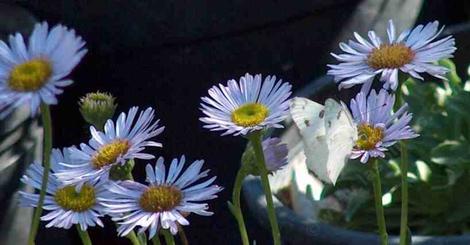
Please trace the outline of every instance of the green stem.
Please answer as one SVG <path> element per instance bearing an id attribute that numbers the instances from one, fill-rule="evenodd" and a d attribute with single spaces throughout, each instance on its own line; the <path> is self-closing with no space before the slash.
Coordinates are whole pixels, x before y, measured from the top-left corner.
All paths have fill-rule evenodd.
<path id="1" fill-rule="evenodd" d="M 388 235 L 387 235 L 385 219 L 383 206 L 382 201 L 382 195 L 381 186 L 380 173 L 378 167 L 378 161 L 376 158 L 372 163 L 372 172 L 373 184 L 375 203 L 376 213 L 381 245 L 387 245 L 388 243 Z"/>
<path id="2" fill-rule="evenodd" d="M 127 237 L 131 242 L 134 245 L 140 245 L 140 242 L 135 232 L 133 231 L 132 231 L 126 235 L 126 239 Z"/>
<path id="3" fill-rule="evenodd" d="M 173 236 L 169 231 L 170 230 L 165 229 L 161 229 L 160 231 L 163 235 L 166 243 L 166 245 L 175 245 L 174 237 Z"/>
<path id="4" fill-rule="evenodd" d="M 92 243 L 89 235 L 87 231 L 85 230 L 86 231 L 81 230 L 81 229 L 79 225 L 76 225 L 77 230 L 80 237 L 83 245 L 92 245 Z"/>
<path id="5" fill-rule="evenodd" d="M 179 231 L 178 231 L 180 238 L 181 241 L 183 245 L 189 245 L 189 243 L 184 230 L 182 226 L 179 226 Z"/>
<path id="6" fill-rule="evenodd" d="M 152 240 L 152 244 L 155 245 L 161 245 L 160 239 L 159 238 L 158 234 L 159 233 L 155 234 L 153 238 L 150 240 Z"/>
<path id="7" fill-rule="evenodd" d="M 44 130 L 43 141 L 43 153 L 42 160 L 44 169 L 41 183 L 41 187 L 40 194 L 37 206 L 34 213 L 30 231 L 28 241 L 28 245 L 34 245 L 35 239 L 38 229 L 46 192 L 49 175 L 50 169 L 50 157 L 52 149 L 52 126 L 50 110 L 48 104 L 41 103 L 40 107 L 41 113 L 41 117 L 43 125 Z"/>
<path id="8" fill-rule="evenodd" d="M 242 165 L 237 173 L 233 191 L 232 196 L 233 208 L 232 212 L 237 221 L 243 245 L 249 245 L 249 240 L 248 235 L 245 224 L 241 207 L 240 199 L 241 193 L 242 184 L 244 179 L 246 175 L 246 172 L 244 166 L 243 167 Z"/>
<path id="9" fill-rule="evenodd" d="M 406 245 L 408 242 L 408 184 L 407 180 L 408 164 L 408 151 L 406 145 L 404 141 L 400 141 L 400 156 L 401 160 L 400 164 L 401 174 L 401 208 L 400 231 L 400 245 Z M 397 96 L 395 106 L 395 112 L 406 102 L 404 102 L 402 86 L 404 82 L 401 82 L 398 88 L 396 95 Z"/>
<path id="10" fill-rule="evenodd" d="M 127 238 L 131 241 L 133 245 L 141 245 L 141 243 L 138 237 L 135 232 L 135 231 L 132 230 L 131 232 L 126 235 L 126 239 Z M 134 180 L 131 170 L 127 172 L 126 171 L 126 175 L 124 179 L 121 180 Z M 133 159 L 130 159 L 127 164 L 133 164 Z"/>
<path id="11" fill-rule="evenodd" d="M 407 237 L 408 229 L 408 183 L 407 179 L 408 165 L 408 153 L 405 141 L 400 141 L 401 162 L 400 166 L 401 170 L 401 211 L 400 234 L 400 245 L 406 245 L 408 240 L 408 235 Z"/>
<path id="12" fill-rule="evenodd" d="M 261 181 L 264 191 L 266 197 L 268 216 L 271 226 L 273 240 L 275 245 L 281 245 L 281 237 L 277 221 L 276 213 L 275 212 L 271 190 L 268 177 L 268 171 L 266 167 L 263 149 L 262 150 L 261 135 L 262 137 L 260 130 L 251 134 L 249 138 L 253 147 L 257 161 L 257 166 L 260 173 Z"/>

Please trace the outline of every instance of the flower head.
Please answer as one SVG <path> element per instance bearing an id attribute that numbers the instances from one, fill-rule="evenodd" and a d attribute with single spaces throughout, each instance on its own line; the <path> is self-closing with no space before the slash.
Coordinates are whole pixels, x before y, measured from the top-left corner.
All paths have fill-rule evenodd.
<path id="1" fill-rule="evenodd" d="M 79 149 L 75 147 L 70 148 L 71 157 L 76 164 L 68 164 L 68 162 L 62 162 L 60 163 L 71 168 L 66 171 L 61 171 L 55 174 L 63 181 L 70 184 L 88 181 L 96 181 L 100 179 L 106 180 L 109 176 L 109 172 L 112 166 L 119 164 L 123 165 L 127 161 L 135 158 L 140 159 L 154 159 L 153 155 L 141 152 L 148 146 L 161 147 L 161 143 L 151 141 L 150 139 L 160 134 L 164 129 L 164 127 L 159 127 L 159 120 L 154 121 L 155 113 L 152 108 L 148 108 L 144 111 L 140 112 L 137 118 L 138 107 L 132 107 L 127 114 L 121 113 L 115 123 L 111 120 L 107 121 L 104 128 L 104 132 L 98 131 L 92 125 L 90 129 L 92 137 L 87 144 L 81 144 Z"/>
<path id="2" fill-rule="evenodd" d="M 335 65 L 329 65 L 330 69 L 327 74 L 333 75 L 336 82 L 339 83 L 339 88 L 349 88 L 357 84 L 364 84 L 364 86 L 369 88 L 375 76 L 380 74 L 380 81 L 384 82 L 384 88 L 395 90 L 398 86 L 398 72 L 401 71 L 421 80 L 424 80 L 419 73 L 427 73 L 438 78 L 445 79 L 444 75 L 448 72 L 447 68 L 433 64 L 438 60 L 451 57 L 455 50 L 455 40 L 451 36 L 435 41 L 444 28 L 438 29 L 439 24 L 438 21 L 431 22 L 425 25 L 419 25 L 413 29 L 404 32 L 396 37 L 395 28 L 391 19 L 387 30 L 388 38 L 388 42 L 384 42 L 378 37 L 374 31 L 369 31 L 368 35 L 370 42 L 354 32 L 354 35 L 358 42 L 350 40 L 348 44 L 344 43 L 340 43 L 340 48 L 347 54 L 333 55 L 336 59 L 342 63 Z"/>
<path id="3" fill-rule="evenodd" d="M 69 29 L 61 25 L 56 25 L 49 31 L 47 22 L 36 24 L 32 33 L 29 38 L 28 46 L 26 45 L 23 36 L 18 33 L 9 37 L 9 46 L 0 40 L 0 118 L 7 116 L 12 110 L 21 105 L 28 104 L 32 115 L 36 114 L 40 103 L 51 104 L 56 104 L 57 100 L 56 95 L 63 93 L 63 88 L 73 83 L 71 80 L 64 79 L 80 61 L 87 51 L 84 47 L 85 43 L 79 35 L 78 37 L 73 29 Z"/>
<path id="4" fill-rule="evenodd" d="M 68 229 L 74 224 L 79 224 L 82 230 L 86 230 L 88 226 L 95 226 L 96 224 L 102 227 L 103 225 L 99 217 L 103 216 L 103 207 L 98 199 L 103 193 L 105 189 L 102 182 L 91 183 L 87 182 L 83 184 L 80 190 L 77 190 L 76 186 L 71 185 L 67 185 L 55 177 L 53 173 L 63 169 L 65 167 L 57 163 L 64 161 L 70 161 L 70 153 L 69 149 L 64 149 L 62 153 L 59 149 L 54 149 L 52 153 L 51 169 L 52 169 L 47 186 L 43 208 L 49 212 L 46 215 L 42 216 L 41 220 L 50 222 L 45 227 L 55 227 Z M 41 188 L 42 178 L 44 170 L 40 163 L 32 163 L 21 180 L 24 183 L 33 187 L 39 191 Z M 36 207 L 39 200 L 39 194 L 33 194 L 20 191 L 20 206 Z"/>
<path id="5" fill-rule="evenodd" d="M 208 200 L 216 198 L 216 194 L 223 189 L 216 185 L 211 185 L 217 177 L 213 177 L 200 183 L 196 184 L 195 183 L 208 175 L 209 170 L 201 171 L 204 161 L 200 160 L 192 163 L 184 172 L 183 170 L 185 159 L 184 155 L 180 159 L 173 159 L 167 173 L 165 169 L 164 159 L 160 157 L 157 161 L 155 168 L 148 164 L 146 167 L 147 181 L 150 185 L 145 185 L 132 181 L 110 182 L 108 191 L 102 199 L 107 212 L 119 224 L 118 231 L 119 235 L 124 236 L 134 229 L 135 227 L 140 226 L 139 233 L 149 230 L 149 240 L 153 237 L 159 228 L 169 229 L 172 234 L 176 234 L 178 230 L 177 225 L 188 225 L 189 223 L 185 217 L 191 213 L 207 216 L 212 215 L 212 212 L 207 211 L 208 207 L 207 203 L 200 203 Z"/>
<path id="6" fill-rule="evenodd" d="M 397 112 L 393 112 L 393 106 L 396 98 L 383 89 L 378 94 L 373 89 L 367 98 L 364 92 L 358 93 L 355 98 L 351 100 L 351 109 L 354 119 L 358 126 L 358 139 L 350 157 L 354 159 L 360 157 L 361 162 L 366 163 L 370 157 L 385 157 L 385 151 L 399 140 L 410 139 L 418 136 L 409 125 L 412 118 L 412 114 L 407 112 L 407 104 L 403 105 Z"/>
<path id="7" fill-rule="evenodd" d="M 267 76 L 263 83 L 261 75 L 254 75 L 247 74 L 240 78 L 238 83 L 234 80 L 230 80 L 226 86 L 220 84 L 209 89 L 209 97 L 202 97 L 201 110 L 206 116 L 199 119 L 205 123 L 204 128 L 208 128 L 212 131 L 226 131 L 221 135 L 245 135 L 251 132 L 271 127 L 280 128 L 283 126 L 279 123 L 287 116 L 289 106 L 288 99 L 291 93 L 291 85 L 287 83 L 283 83 L 281 80 L 277 81 L 275 76 Z"/>

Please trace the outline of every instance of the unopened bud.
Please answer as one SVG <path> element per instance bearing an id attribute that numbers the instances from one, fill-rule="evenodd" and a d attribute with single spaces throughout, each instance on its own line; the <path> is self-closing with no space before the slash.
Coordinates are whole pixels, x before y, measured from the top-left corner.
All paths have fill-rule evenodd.
<path id="1" fill-rule="evenodd" d="M 115 102 L 115 98 L 110 94 L 97 91 L 99 92 L 89 93 L 80 99 L 79 103 L 80 111 L 85 121 L 94 126 L 100 130 L 102 130 L 106 121 L 113 117 L 117 105 Z"/>

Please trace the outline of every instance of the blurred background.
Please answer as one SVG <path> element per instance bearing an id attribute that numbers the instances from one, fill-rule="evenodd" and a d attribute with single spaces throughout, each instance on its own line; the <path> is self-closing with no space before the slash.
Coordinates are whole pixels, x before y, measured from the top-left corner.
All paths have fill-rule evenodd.
<path id="1" fill-rule="evenodd" d="M 393 19 L 400 31 L 414 24 L 437 20 L 448 27 L 446 33 L 455 35 L 458 49 L 457 57 L 460 73 L 464 75 L 470 54 L 470 1 L 444 0 L 368 0 L 230 1 L 218 1 L 94 0 L 30 0 L 26 1 L 0 1 L 0 33 L 4 39 L 10 32 L 21 31 L 27 35 L 35 21 L 47 21 L 52 25 L 60 23 L 72 28 L 87 41 L 88 53 L 70 77 L 75 81 L 60 98 L 60 104 L 52 108 L 54 128 L 54 147 L 70 146 L 88 140 L 87 128 L 78 111 L 77 102 L 85 93 L 98 90 L 112 93 L 117 99 L 119 112 L 128 110 L 131 106 L 154 107 L 166 130 L 158 139 L 165 147 L 150 152 L 168 159 L 185 154 L 190 160 L 205 159 L 207 165 L 218 178 L 217 183 L 226 188 L 217 199 L 209 203 L 215 215 L 211 217 L 192 216 L 186 233 L 191 244 L 240 244 L 237 226 L 226 206 L 226 201 L 230 199 L 232 186 L 245 143 L 244 138 L 219 135 L 204 129 L 198 119 L 201 114 L 198 109 L 201 96 L 206 96 L 208 88 L 218 83 L 224 83 L 229 79 L 237 79 L 245 73 L 274 75 L 293 84 L 294 90 L 301 89 L 326 72 L 326 64 L 332 62 L 329 52 L 338 50 L 338 42 L 347 40 L 355 30 L 361 34 L 372 28 L 384 33 L 386 20 Z M 28 235 L 21 224 L 14 220 L 29 213 L 15 208 L 14 193 L 21 186 L 18 181 L 25 166 L 35 156 L 21 157 L 11 154 L 0 163 L 1 177 L 0 244 L 8 244 L 21 236 Z M 43 228 L 38 235 L 37 244 L 81 244 L 73 228 L 69 231 Z M 109 219 L 105 229 L 91 229 L 93 244 L 130 244 L 127 239 L 115 237 L 115 230 Z M 258 244 L 270 244 L 270 235 L 245 211 L 250 238 L 256 240 Z M 28 120 L 29 141 L 20 143 L 31 152 L 37 148 L 37 127 Z M 144 180 L 144 162 L 138 162 L 134 170 L 137 180 Z"/>

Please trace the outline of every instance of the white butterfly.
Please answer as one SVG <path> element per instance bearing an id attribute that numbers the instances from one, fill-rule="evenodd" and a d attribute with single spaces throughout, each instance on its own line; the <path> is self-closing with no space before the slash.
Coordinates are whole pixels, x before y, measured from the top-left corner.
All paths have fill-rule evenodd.
<path id="1" fill-rule="evenodd" d="M 344 103 L 339 103 L 332 99 L 327 99 L 324 106 L 305 98 L 297 97 L 291 100 L 290 112 L 295 123 L 299 129 L 303 141 L 307 167 L 318 177 L 322 180 L 329 183 L 335 184 L 340 173 L 348 159 L 358 137 L 357 127 L 349 111 Z"/>

